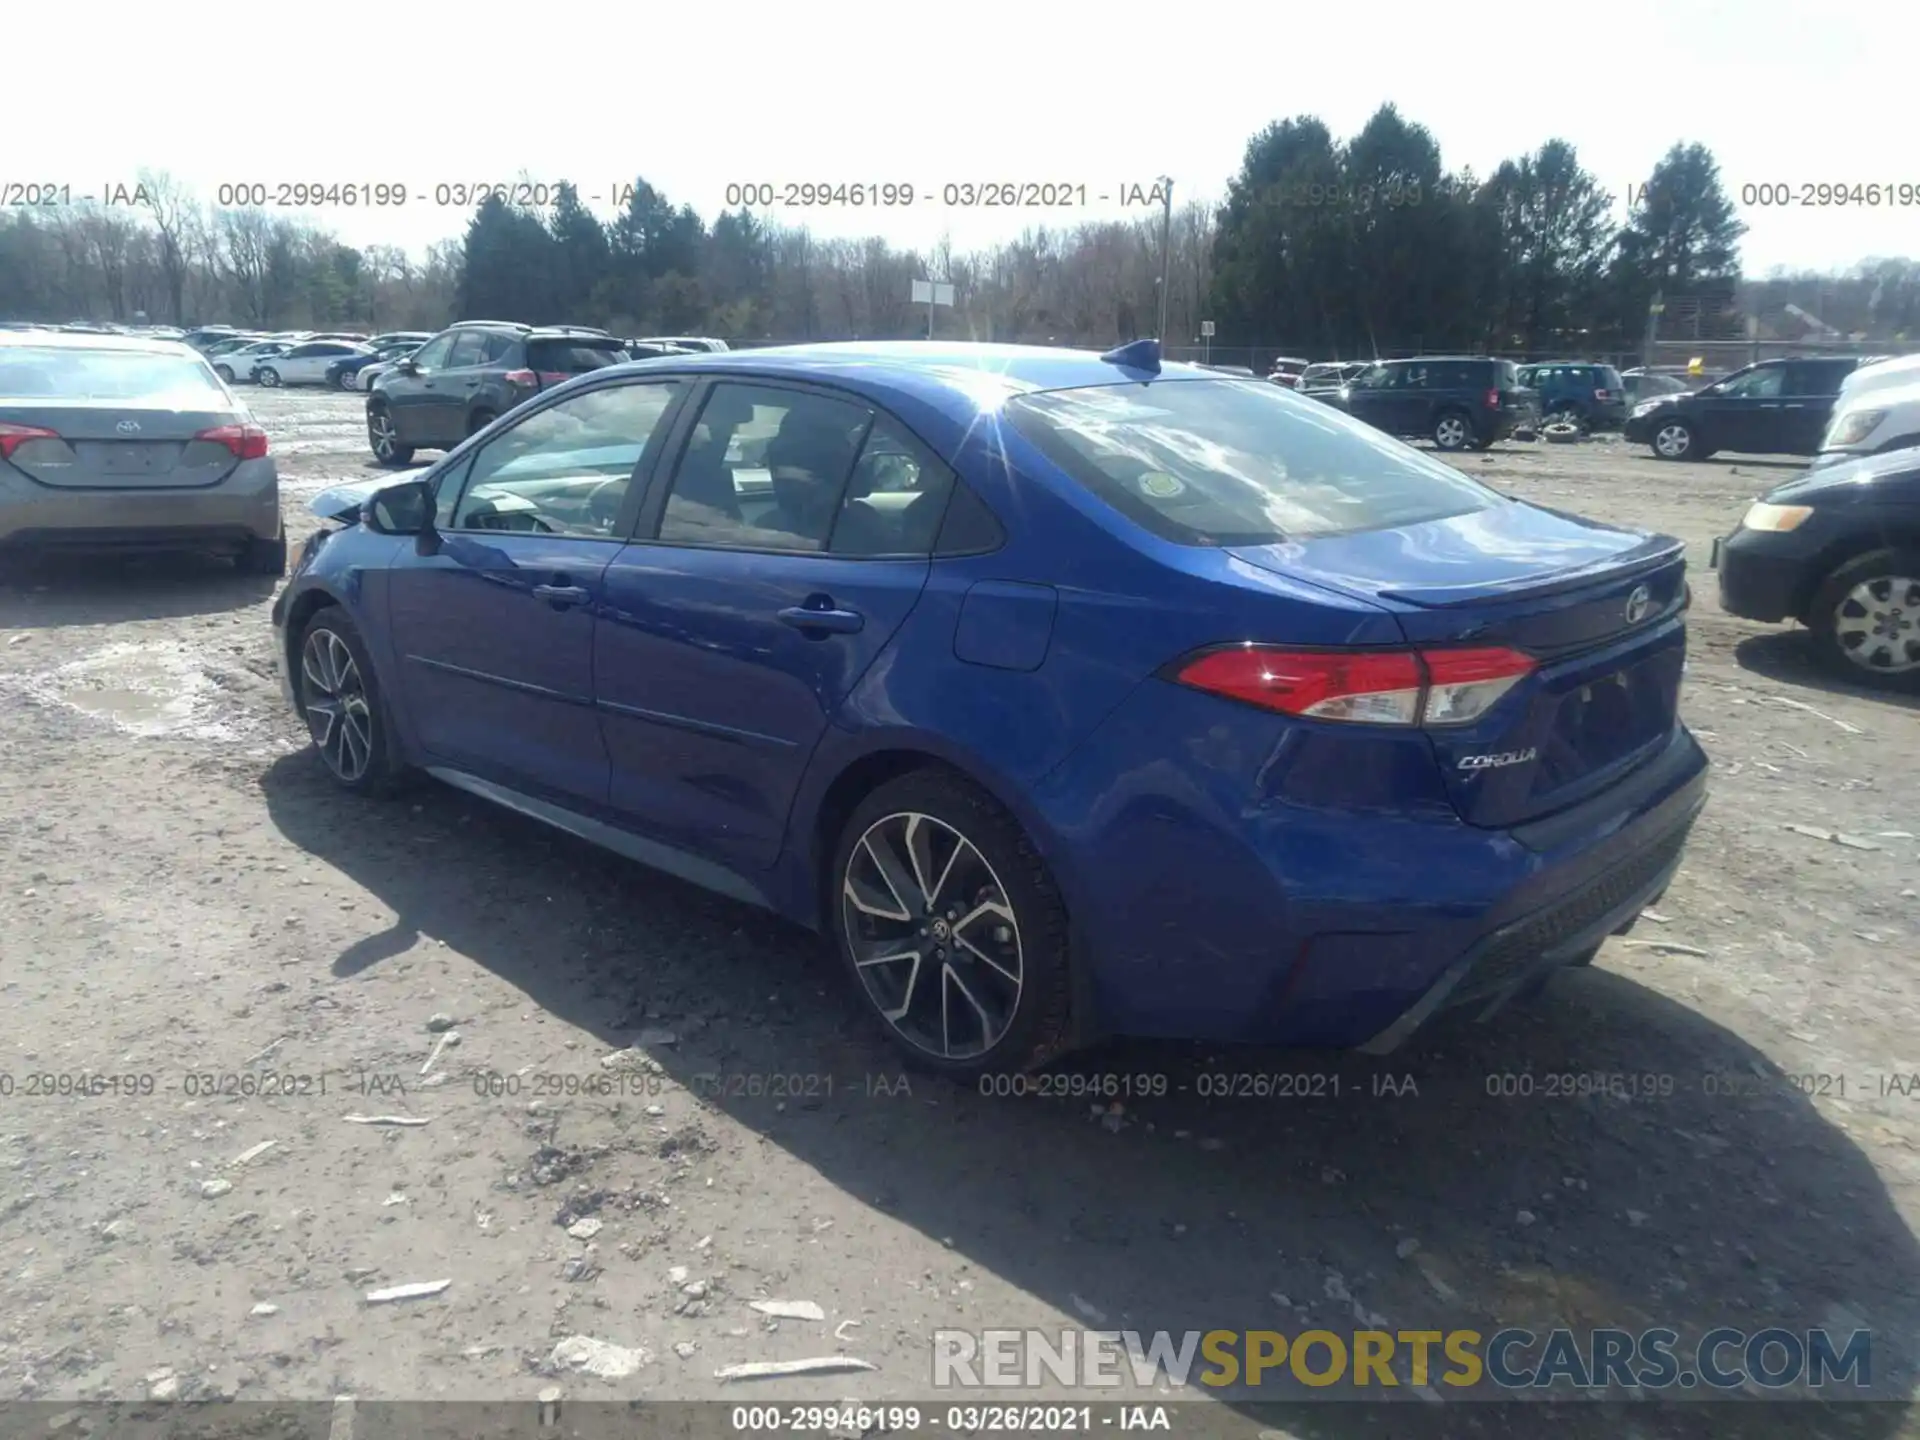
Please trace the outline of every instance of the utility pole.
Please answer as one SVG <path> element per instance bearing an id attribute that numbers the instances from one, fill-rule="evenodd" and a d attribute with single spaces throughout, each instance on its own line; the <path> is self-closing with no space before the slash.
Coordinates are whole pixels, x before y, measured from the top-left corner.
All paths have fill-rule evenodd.
<path id="1" fill-rule="evenodd" d="M 1157 337 L 1163 346 L 1167 343 L 1170 275 L 1171 194 L 1173 182 L 1171 177 L 1161 176 L 1157 182 L 1163 189 L 1163 230 L 1161 244 L 1161 270 Z"/>

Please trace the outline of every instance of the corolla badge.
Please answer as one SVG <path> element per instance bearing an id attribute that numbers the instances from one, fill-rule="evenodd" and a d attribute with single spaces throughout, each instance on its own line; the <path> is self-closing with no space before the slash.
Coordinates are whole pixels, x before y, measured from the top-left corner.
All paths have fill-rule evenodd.
<path id="1" fill-rule="evenodd" d="M 1649 586 L 1643 584 L 1635 587 L 1627 599 L 1625 609 L 1625 618 L 1628 625 L 1635 625 L 1644 620 L 1654 606 L 1652 596 Z"/>
<path id="2" fill-rule="evenodd" d="M 1476 771 L 1522 764 L 1538 759 L 1538 748 L 1529 748 L 1521 751 L 1466 756 L 1458 762 L 1458 768 L 1465 771 Z"/>

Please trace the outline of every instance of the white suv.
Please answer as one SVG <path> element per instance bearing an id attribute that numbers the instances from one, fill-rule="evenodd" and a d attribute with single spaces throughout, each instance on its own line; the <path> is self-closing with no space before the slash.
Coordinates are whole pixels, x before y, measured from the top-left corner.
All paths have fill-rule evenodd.
<path id="1" fill-rule="evenodd" d="M 1920 355 L 1887 360 L 1854 372 L 1842 387 L 1813 465 L 1814 469 L 1885 451 L 1920 447 Z"/>

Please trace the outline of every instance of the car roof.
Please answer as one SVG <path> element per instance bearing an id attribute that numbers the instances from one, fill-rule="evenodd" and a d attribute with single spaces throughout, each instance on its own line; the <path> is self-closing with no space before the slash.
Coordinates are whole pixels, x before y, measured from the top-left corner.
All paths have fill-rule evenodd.
<path id="1" fill-rule="evenodd" d="M 82 350 L 112 350 L 200 358 L 200 352 L 181 342 L 161 337 L 117 334 L 110 332 L 0 331 L 0 347 L 52 348 Z"/>
<path id="2" fill-rule="evenodd" d="M 593 372 L 598 377 L 619 373 L 675 373 L 688 375 L 818 382 L 840 386 L 885 407 L 916 400 L 947 414 L 975 414 L 1027 393 L 1136 382 L 1141 373 L 1106 361 L 1090 350 L 980 342 L 904 341 L 826 342 L 640 359 Z M 1217 372 L 1179 362 L 1162 362 L 1160 378 L 1233 383 Z"/>

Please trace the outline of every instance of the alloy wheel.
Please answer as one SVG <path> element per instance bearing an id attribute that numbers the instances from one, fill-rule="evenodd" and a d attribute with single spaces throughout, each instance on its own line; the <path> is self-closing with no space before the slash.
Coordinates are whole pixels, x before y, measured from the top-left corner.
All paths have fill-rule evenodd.
<path id="1" fill-rule="evenodd" d="M 338 779 L 351 784 L 364 777 L 372 760 L 374 721 L 361 675 L 346 642 L 333 630 L 317 627 L 309 633 L 303 645 L 301 667 L 303 708 L 312 738 L 325 763 Z"/>
<path id="2" fill-rule="evenodd" d="M 1920 578 L 1887 575 L 1870 577 L 1853 586 L 1835 607 L 1833 619 L 1835 644 L 1855 665 L 1876 675 L 1902 674 L 1920 669 Z"/>
<path id="3" fill-rule="evenodd" d="M 278 372 L 269 368 L 258 371 L 256 377 L 259 384 L 268 388 L 279 387 L 280 379 Z"/>
<path id="4" fill-rule="evenodd" d="M 1465 421 L 1456 416 L 1446 416 L 1438 422 L 1435 432 L 1435 442 L 1441 448 L 1451 450 L 1461 448 L 1466 444 L 1468 433 Z"/>
<path id="5" fill-rule="evenodd" d="M 1690 431 L 1684 425 L 1670 424 L 1661 428 L 1654 437 L 1654 449 L 1663 457 L 1676 459 L 1684 456 L 1691 447 L 1692 439 Z"/>
<path id="6" fill-rule="evenodd" d="M 904 1040 L 933 1057 L 953 1061 L 977 1058 L 992 1050 L 1005 1036 L 1019 1008 L 1024 975 L 1019 924 L 1004 887 L 980 849 L 951 824 L 920 812 L 902 812 L 878 818 L 856 841 L 847 860 L 841 894 L 843 926 L 862 985 L 875 1008 Z"/>
<path id="7" fill-rule="evenodd" d="M 383 409 L 369 412 L 368 423 L 370 442 L 377 457 L 383 460 L 391 459 L 396 449 L 397 437 L 391 417 Z"/>

